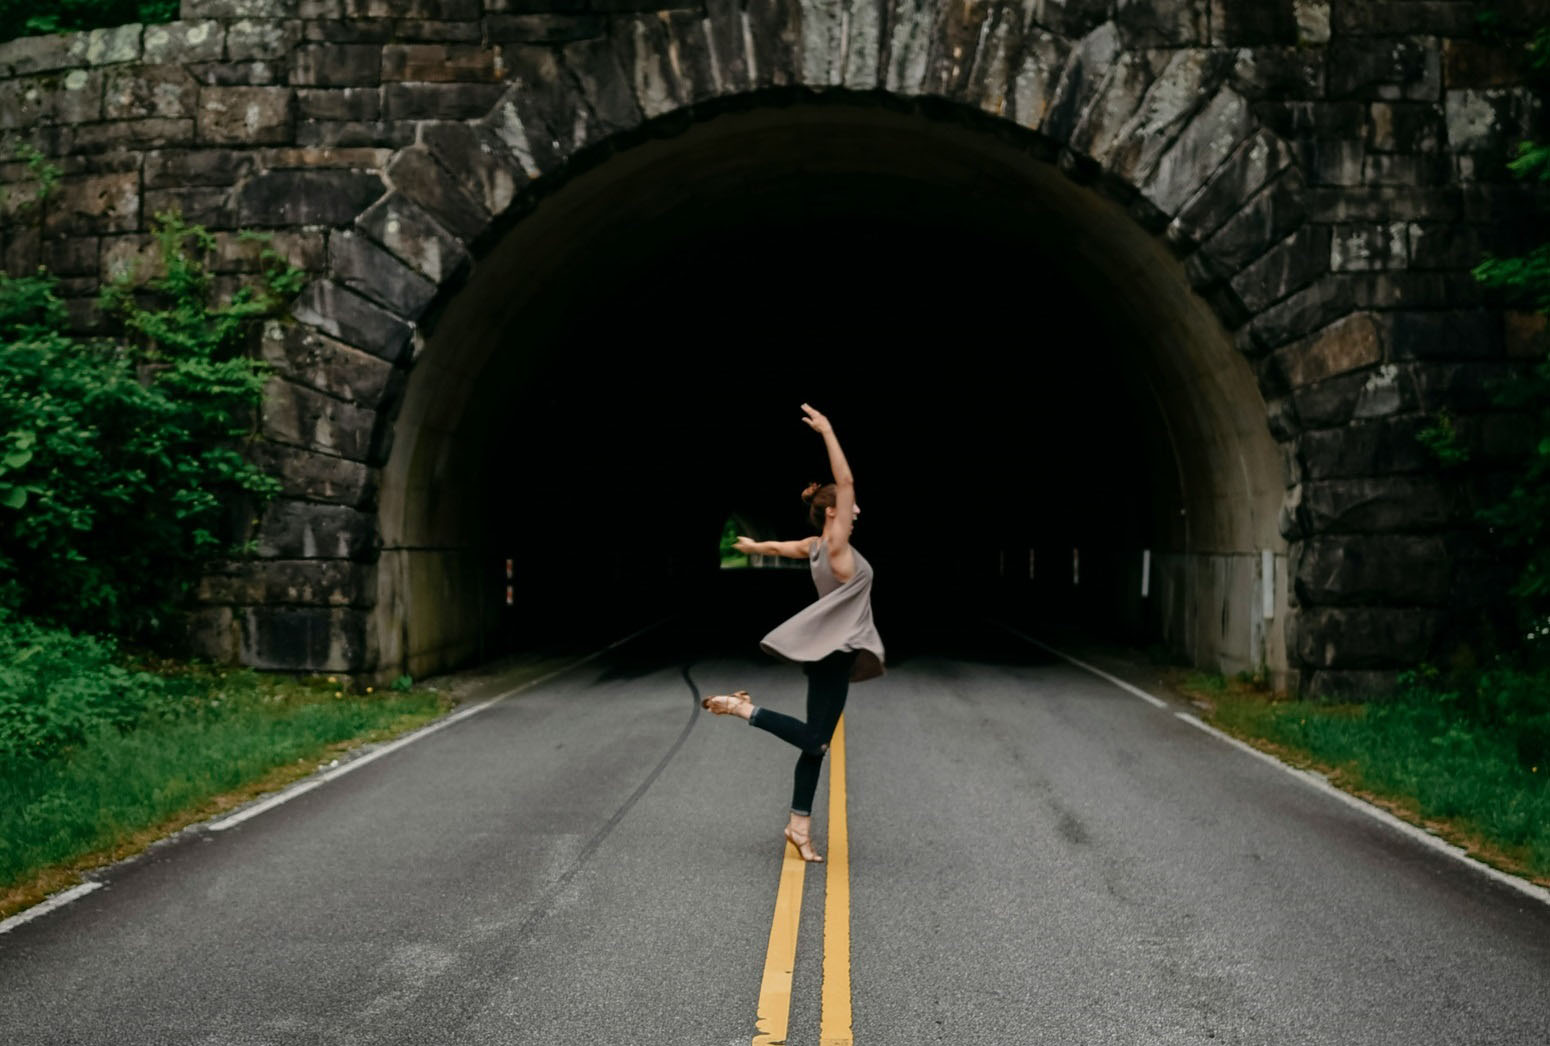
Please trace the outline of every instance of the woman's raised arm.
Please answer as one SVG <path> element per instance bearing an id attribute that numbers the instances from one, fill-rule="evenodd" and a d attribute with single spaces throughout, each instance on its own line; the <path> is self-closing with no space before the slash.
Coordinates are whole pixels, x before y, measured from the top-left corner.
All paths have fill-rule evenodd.
<path id="1" fill-rule="evenodd" d="M 835 521 L 831 533 L 831 553 L 838 548 L 847 546 L 852 529 L 855 499 L 853 475 L 835 434 L 832 425 L 826 417 L 808 404 L 803 402 L 802 408 L 809 416 L 803 419 L 812 429 L 821 433 L 824 438 L 836 487 Z"/>

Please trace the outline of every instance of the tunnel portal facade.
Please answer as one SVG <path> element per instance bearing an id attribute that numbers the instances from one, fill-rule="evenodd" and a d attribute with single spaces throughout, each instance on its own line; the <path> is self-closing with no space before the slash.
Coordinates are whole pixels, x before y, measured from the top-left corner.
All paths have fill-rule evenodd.
<path id="1" fill-rule="evenodd" d="M 1544 350 L 1533 317 L 1489 305 L 1468 272 L 1484 247 L 1507 246 L 1533 199 L 1504 169 L 1512 145 L 1539 116 L 1517 48 L 1481 38 L 1464 5 L 1351 3 L 1339 0 L 961 3 L 938 0 L 617 0 L 184 0 L 180 22 L 18 40 L 0 46 L 5 143 L 31 142 L 65 170 L 58 192 L 34 219 L 7 214 L 4 261 L 13 273 L 43 263 L 66 278 L 74 323 L 92 330 L 97 281 L 148 251 L 151 216 L 173 205 L 220 236 L 219 263 L 233 278 L 254 260 L 231 230 L 260 227 L 314 277 L 285 318 L 264 328 L 262 355 L 276 364 L 253 453 L 285 487 L 251 524 L 257 555 L 216 565 L 201 587 L 193 632 L 204 653 L 261 667 L 415 676 L 467 662 L 475 651 L 491 581 L 464 510 L 453 509 L 464 413 L 495 423 L 500 409 L 476 402 L 510 330 L 556 265 L 580 265 L 603 232 L 744 198 L 775 178 L 929 187 L 945 198 L 983 202 L 983 224 L 1024 210 L 1028 229 L 1052 230 L 1135 344 L 1124 378 L 1157 418 L 1156 444 L 1137 448 L 1169 488 L 1149 537 L 1151 599 L 1165 641 L 1205 668 L 1267 667 L 1279 682 L 1318 695 L 1369 694 L 1464 633 L 1506 579 L 1470 536 L 1469 492 L 1437 469 L 1415 434 L 1448 407 L 1481 462 L 1517 453 L 1513 420 L 1491 410 L 1486 382 Z M 30 174 L 15 162 L 0 169 L 13 199 Z M 706 520 L 712 546 L 726 513 Z"/>

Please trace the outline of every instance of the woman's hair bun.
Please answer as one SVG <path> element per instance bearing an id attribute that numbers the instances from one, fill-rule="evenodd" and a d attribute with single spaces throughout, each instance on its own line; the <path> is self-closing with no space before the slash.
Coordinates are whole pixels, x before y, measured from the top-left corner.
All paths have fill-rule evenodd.
<path id="1" fill-rule="evenodd" d="M 801 496 L 804 502 L 810 502 L 821 488 L 821 483 L 815 481 L 809 484 L 803 491 Z"/>

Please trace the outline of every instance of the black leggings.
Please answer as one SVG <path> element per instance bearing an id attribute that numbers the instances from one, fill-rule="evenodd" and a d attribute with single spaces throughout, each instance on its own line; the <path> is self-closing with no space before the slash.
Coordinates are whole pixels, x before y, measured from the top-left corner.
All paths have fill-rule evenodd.
<path id="1" fill-rule="evenodd" d="M 809 816 L 823 759 L 845 704 L 851 670 L 859 650 L 833 652 L 819 661 L 803 663 L 803 672 L 808 675 L 807 722 L 763 707 L 755 707 L 748 722 L 781 738 L 802 750 L 794 771 L 792 812 Z"/>

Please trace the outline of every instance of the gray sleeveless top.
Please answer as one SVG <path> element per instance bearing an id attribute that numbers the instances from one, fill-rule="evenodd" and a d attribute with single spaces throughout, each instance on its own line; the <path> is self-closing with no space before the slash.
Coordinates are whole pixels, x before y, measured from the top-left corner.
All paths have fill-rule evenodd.
<path id="1" fill-rule="evenodd" d="M 810 567 L 819 598 L 761 638 L 760 646 L 765 652 L 791 661 L 806 662 L 816 661 L 838 650 L 860 650 L 850 676 L 854 683 L 884 674 L 884 647 L 873 621 L 870 602 L 873 571 L 866 559 L 852 546 L 856 568 L 851 578 L 843 583 L 837 580 L 830 567 L 826 544 L 821 536 L 814 539 L 810 557 Z"/>

